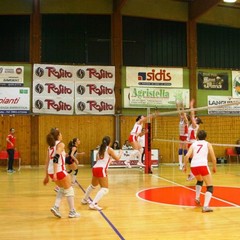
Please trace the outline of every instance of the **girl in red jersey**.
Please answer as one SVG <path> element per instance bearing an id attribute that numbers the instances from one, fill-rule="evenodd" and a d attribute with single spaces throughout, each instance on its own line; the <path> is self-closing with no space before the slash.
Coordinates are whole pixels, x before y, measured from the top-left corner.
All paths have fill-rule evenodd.
<path id="1" fill-rule="evenodd" d="M 8 168 L 7 172 L 9 173 L 13 173 L 16 171 L 13 168 L 14 159 L 15 145 L 16 141 L 16 137 L 14 136 L 15 132 L 15 129 L 13 128 L 11 128 L 9 133 L 6 139 L 7 143 L 8 162 Z"/>

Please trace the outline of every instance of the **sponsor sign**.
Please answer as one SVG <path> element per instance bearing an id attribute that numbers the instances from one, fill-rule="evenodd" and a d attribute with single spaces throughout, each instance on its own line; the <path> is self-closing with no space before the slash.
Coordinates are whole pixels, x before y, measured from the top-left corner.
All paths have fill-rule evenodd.
<path id="1" fill-rule="evenodd" d="M 183 69 L 181 68 L 174 68 L 154 67 L 126 67 L 126 86 L 129 87 L 137 86 L 140 87 L 154 87 L 173 88 L 182 88 L 183 86 Z"/>
<path id="2" fill-rule="evenodd" d="M 34 102 L 33 107 L 33 113 L 44 113 L 61 114 L 115 114 L 115 95 L 114 91 L 115 81 L 115 68 L 111 66 L 80 66 L 56 65 L 36 64 L 34 67 L 33 84 L 34 88 L 33 93 Z M 69 105 L 72 107 L 70 111 Z M 53 99 L 57 102 L 52 102 Z"/>
<path id="3" fill-rule="evenodd" d="M 228 90 L 228 73 L 212 73 L 199 71 L 198 74 L 198 89 L 217 90 Z"/>
<path id="4" fill-rule="evenodd" d="M 176 101 L 181 102 L 182 102 L 185 108 L 189 108 L 189 90 L 187 89 L 172 89 L 154 88 L 150 88 L 130 87 L 132 88 L 128 88 L 124 89 L 124 107 L 131 108 L 139 107 L 144 108 L 148 107 L 165 108 L 176 108 Z"/>
<path id="5" fill-rule="evenodd" d="M 1 87 L 0 90 L 0 114 L 26 114 L 30 112 L 30 90 L 29 88 L 17 87 L 18 88 L 10 87 L 12 88 L 6 87 Z"/>
<path id="6" fill-rule="evenodd" d="M 12 87 L 23 86 L 24 82 L 24 67 L 22 66 L 0 66 L 0 86 L 5 87 Z"/>
<path id="7" fill-rule="evenodd" d="M 111 161 L 109 167 L 122 167 L 126 168 L 126 166 L 124 162 L 130 157 L 131 153 L 134 150 L 123 150 L 122 149 L 123 153 L 119 161 Z M 154 166 L 158 166 L 159 164 L 159 150 L 157 149 L 152 149 L 151 152 L 151 165 Z M 91 162 L 92 160 L 92 166 L 94 165 L 96 161 L 96 157 L 98 152 L 98 150 L 93 150 L 92 153 Z M 134 167 L 140 167 L 138 166 L 137 165 L 138 159 L 136 158 L 132 159 L 130 159 L 131 166 Z M 119 150 L 114 150 L 117 156 L 119 154 Z M 145 156 L 144 159 L 145 161 Z"/>
<path id="8" fill-rule="evenodd" d="M 240 106 L 239 104 L 233 105 L 228 106 L 214 109 L 214 106 L 218 106 L 222 105 L 237 102 L 235 103 L 239 103 L 239 99 L 233 98 L 230 96 L 208 96 L 208 108 L 209 106 L 208 113 L 210 115 L 239 115 L 240 113 Z"/>
<path id="9" fill-rule="evenodd" d="M 240 71 L 232 71 L 232 97 L 235 98 L 240 98 Z"/>

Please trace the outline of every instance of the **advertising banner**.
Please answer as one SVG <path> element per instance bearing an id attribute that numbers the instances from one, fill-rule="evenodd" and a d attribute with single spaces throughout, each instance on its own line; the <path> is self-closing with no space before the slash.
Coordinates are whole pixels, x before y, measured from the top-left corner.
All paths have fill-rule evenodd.
<path id="1" fill-rule="evenodd" d="M 234 98 L 233 98 L 230 96 L 208 96 L 208 108 L 209 106 L 208 113 L 210 115 L 239 115 L 240 113 L 240 105 L 238 104 L 240 101 L 240 99 Z M 219 106 L 221 105 L 235 103 L 236 101 L 236 104 L 237 105 L 232 105 L 214 109 L 214 106 Z"/>
<path id="2" fill-rule="evenodd" d="M 20 87 L 24 85 L 24 67 L 22 66 L 0 66 L 0 86 L 3 87 L 15 87 L 20 86 Z"/>
<path id="3" fill-rule="evenodd" d="M 182 88 L 183 86 L 183 69 L 181 68 L 174 68 L 154 67 L 126 67 L 126 86 L 129 87 L 137 86 L 140 87 L 154 87 L 173 88 Z"/>
<path id="4" fill-rule="evenodd" d="M 33 84 L 34 88 L 33 95 L 33 113 L 40 113 L 63 114 L 115 114 L 115 95 L 114 91 L 115 81 L 115 67 L 111 66 L 80 66 L 58 65 L 34 64 Z"/>
<path id="5" fill-rule="evenodd" d="M 224 73 L 220 72 L 218 73 L 204 72 L 200 71 L 198 73 L 198 89 L 217 90 L 228 90 L 228 86 L 229 80 L 228 73 Z"/>
<path id="6" fill-rule="evenodd" d="M 130 87 L 132 88 L 128 88 L 124 89 L 124 107 L 131 108 L 141 107 L 142 108 L 150 107 L 159 108 L 176 108 L 176 101 L 182 102 L 185 108 L 189 108 L 189 98 L 190 98 L 188 89 L 170 89 L 154 88 L 150 88 Z"/>
<path id="7" fill-rule="evenodd" d="M 240 98 L 240 71 L 232 71 L 232 97 L 235 98 Z"/>
<path id="8" fill-rule="evenodd" d="M 1 87 L 0 90 L 0 114 L 28 114 L 30 111 L 30 90 L 29 88 L 17 87 L 18 88 L 13 87 L 9 88 L 10 87 Z"/>

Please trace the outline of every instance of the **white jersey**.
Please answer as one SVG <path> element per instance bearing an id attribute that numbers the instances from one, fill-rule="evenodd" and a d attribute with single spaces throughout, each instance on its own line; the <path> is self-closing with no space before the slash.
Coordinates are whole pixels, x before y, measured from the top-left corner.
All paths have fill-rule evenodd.
<path id="1" fill-rule="evenodd" d="M 48 174 L 54 174 L 54 169 L 53 165 L 54 167 L 53 159 L 56 153 L 56 149 L 57 145 L 61 142 L 60 141 L 56 141 L 54 147 L 49 147 L 48 150 L 48 155 L 50 160 L 49 161 L 48 170 Z M 65 160 L 66 154 L 64 150 L 60 155 L 59 159 L 58 160 L 57 172 L 61 172 L 65 170 L 66 170 L 65 164 Z"/>
<path id="2" fill-rule="evenodd" d="M 193 150 L 193 157 L 191 161 L 191 167 L 203 166 L 207 166 L 208 164 L 208 142 L 204 140 L 196 140 L 191 146 Z"/>
<path id="3" fill-rule="evenodd" d="M 139 124 L 137 121 L 134 125 L 134 126 L 131 132 L 131 135 L 135 135 L 135 136 L 139 134 L 140 132 L 141 134 L 142 128 L 142 124 Z"/>
<path id="4" fill-rule="evenodd" d="M 193 128 L 192 123 L 188 128 L 188 135 L 187 139 L 189 142 L 193 142 L 196 141 L 197 138 L 196 137 L 199 127 L 198 123 L 196 126 L 196 128 Z"/>
<path id="5" fill-rule="evenodd" d="M 184 120 L 184 119 L 181 118 L 179 122 L 179 135 L 182 136 L 188 136 L 188 128 L 187 124 Z"/>
<path id="6" fill-rule="evenodd" d="M 108 153 L 108 146 L 105 151 L 104 156 L 103 158 L 98 158 L 94 166 L 92 167 L 95 168 L 99 168 L 108 169 L 108 167 L 111 161 L 111 158 L 109 154 Z"/>

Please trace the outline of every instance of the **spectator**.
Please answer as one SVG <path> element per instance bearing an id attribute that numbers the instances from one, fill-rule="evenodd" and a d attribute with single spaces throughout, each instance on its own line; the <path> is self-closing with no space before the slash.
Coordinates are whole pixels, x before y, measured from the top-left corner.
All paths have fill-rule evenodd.
<path id="1" fill-rule="evenodd" d="M 126 141 L 125 139 L 125 142 L 123 146 L 122 147 L 123 150 L 131 150 L 132 148 L 132 147 L 127 139 Z"/>
<path id="2" fill-rule="evenodd" d="M 112 145 L 112 149 L 116 150 L 119 149 L 120 149 L 119 144 L 120 143 L 116 140 Z"/>
<path id="3" fill-rule="evenodd" d="M 10 131 L 6 139 L 7 143 L 8 162 L 8 168 L 7 172 L 9 173 L 13 173 L 16 171 L 13 168 L 14 159 L 15 145 L 16 141 L 16 137 L 14 136 L 15 132 L 15 129 L 14 128 L 10 128 Z"/>

